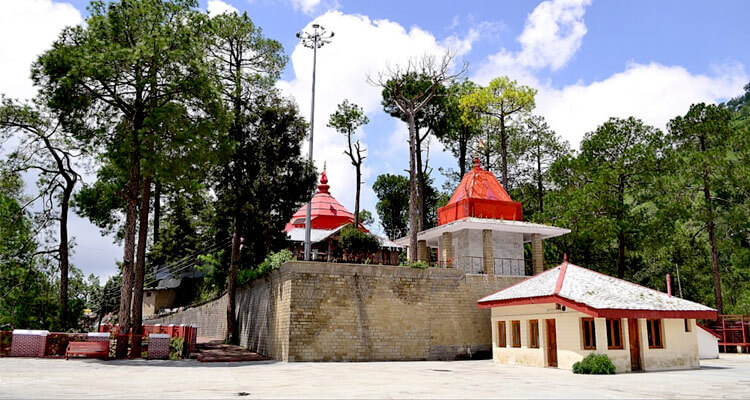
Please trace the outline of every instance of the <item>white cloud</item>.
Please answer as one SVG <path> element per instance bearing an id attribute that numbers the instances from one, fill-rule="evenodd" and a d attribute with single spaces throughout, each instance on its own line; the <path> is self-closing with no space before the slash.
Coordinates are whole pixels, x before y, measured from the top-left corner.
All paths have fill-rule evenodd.
<path id="1" fill-rule="evenodd" d="M 294 9 L 302 12 L 309 15 L 313 14 L 322 8 L 326 10 L 333 10 L 341 8 L 338 0 L 288 0 L 291 4 Z"/>
<path id="2" fill-rule="evenodd" d="M 629 64 L 624 72 L 617 73 L 603 80 L 586 84 L 576 84 L 557 89 L 546 87 L 541 88 L 537 97 L 537 112 L 545 117 L 556 132 L 577 146 L 586 132 L 592 131 L 610 117 L 624 117 L 633 116 L 663 130 L 671 118 L 685 113 L 691 104 L 699 102 L 717 102 L 741 93 L 743 85 L 748 81 L 748 75 L 741 65 L 731 64 L 715 68 L 713 75 L 692 74 L 681 66 L 667 66 L 656 63 L 648 64 Z"/>
<path id="3" fill-rule="evenodd" d="M 521 48 L 516 53 L 503 48 L 489 57 L 481 64 L 472 78 L 480 84 L 485 84 L 495 77 L 505 75 L 538 89 L 536 113 L 543 115 L 558 133 L 577 147 L 584 135 L 611 117 L 624 117 L 633 116 L 663 130 L 670 119 L 686 112 L 690 104 L 698 102 L 717 102 L 740 93 L 748 77 L 742 65 L 730 64 L 715 68 L 711 75 L 691 73 L 681 66 L 669 66 L 656 63 L 627 65 L 624 70 L 599 81 L 556 87 L 549 81 L 542 82 L 536 74 L 546 67 L 553 71 L 564 67 L 580 48 L 587 30 L 583 17 L 590 0 L 550 0 L 539 4 L 528 17 L 523 31 L 518 38 Z"/>
<path id="4" fill-rule="evenodd" d="M 426 54 L 441 55 L 449 44 L 462 43 L 456 51 L 461 53 L 469 51 L 473 38 L 471 32 L 463 39 L 455 38 L 439 41 L 432 34 L 417 27 L 406 29 L 399 24 L 388 20 L 372 20 L 365 16 L 344 14 L 338 11 L 330 11 L 312 21 L 336 33 L 332 42 L 318 50 L 317 67 L 314 155 L 316 165 L 320 170 L 326 160 L 332 194 L 349 209 L 353 210 L 355 181 L 354 170 L 347 156 L 343 154 L 347 138 L 326 126 L 329 116 L 340 102 L 347 99 L 363 107 L 364 111 L 372 117 L 376 113 L 383 115 L 381 104 L 381 89 L 367 83 L 367 75 L 375 75 L 389 65 L 404 64 L 409 58 Z M 309 117 L 311 96 L 312 50 L 298 44 L 292 52 L 291 59 L 295 79 L 278 84 L 280 88 L 294 97 L 300 106 L 302 114 Z M 367 145 L 370 149 L 369 159 L 365 160 L 366 172 L 364 178 L 362 208 L 367 208 L 374 212 L 374 196 L 369 188 L 374 180 L 374 174 L 383 172 L 374 165 L 382 166 L 384 161 L 377 149 Z M 384 135 L 365 126 L 360 140 L 366 144 L 376 135 Z M 404 159 L 397 167 L 399 173 L 407 164 L 409 159 Z M 401 142 L 397 146 L 405 149 L 405 143 Z"/>
<path id="5" fill-rule="evenodd" d="M 48 0 L 32 0 L 14 1 L 2 0 L 0 4 L 0 48 L 0 92 L 12 98 L 32 98 L 36 92 L 32 85 L 30 77 L 30 67 L 40 53 L 48 49 L 59 34 L 63 27 L 80 23 L 82 19 L 79 11 L 70 4 Z"/>
<path id="6" fill-rule="evenodd" d="M 518 39 L 522 46 L 522 51 L 517 56 L 518 61 L 523 65 L 533 68 L 541 68 L 549 66 L 552 70 L 556 70 L 564 66 L 580 48 L 583 36 L 588 32 L 583 19 L 585 8 L 590 4 L 590 0 L 555 0 L 553 1 L 546 1 L 538 5 L 529 16 L 523 31 Z"/>
<path id="7" fill-rule="evenodd" d="M 235 12 L 239 13 L 237 9 L 231 5 L 220 0 L 209 0 L 207 4 L 207 10 L 209 14 L 214 15 L 218 15 L 226 13 L 230 14 Z"/>
<path id="8" fill-rule="evenodd" d="M 527 19 L 524 29 L 518 38 L 521 49 L 515 53 L 502 48 L 495 54 L 488 57 L 478 70 L 475 77 L 478 83 L 483 84 L 495 77 L 501 75 L 508 75 L 526 84 L 538 86 L 538 81 L 534 74 L 534 70 L 545 68 L 556 70 L 565 66 L 578 50 L 587 31 L 583 18 L 586 6 L 590 5 L 590 0 L 550 0 L 541 3 L 534 9 Z"/>

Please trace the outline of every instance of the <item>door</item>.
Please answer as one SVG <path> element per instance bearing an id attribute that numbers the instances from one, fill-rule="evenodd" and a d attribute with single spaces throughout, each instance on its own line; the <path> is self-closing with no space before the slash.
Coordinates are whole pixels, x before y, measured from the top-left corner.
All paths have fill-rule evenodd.
<path id="1" fill-rule="evenodd" d="M 557 355 L 556 332 L 555 319 L 545 319 L 546 327 L 547 347 L 546 345 L 547 353 L 547 358 L 548 362 L 547 365 L 551 367 L 558 367 Z"/>
<path id="2" fill-rule="evenodd" d="M 631 367 L 631 371 L 641 371 L 640 342 L 640 337 L 638 327 L 638 319 L 628 319 L 628 326 L 630 350 Z"/>

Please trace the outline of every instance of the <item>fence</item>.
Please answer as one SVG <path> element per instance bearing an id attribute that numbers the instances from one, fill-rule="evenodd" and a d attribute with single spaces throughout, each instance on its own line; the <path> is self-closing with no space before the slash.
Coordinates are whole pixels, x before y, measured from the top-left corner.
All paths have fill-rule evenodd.
<path id="1" fill-rule="evenodd" d="M 750 353 L 750 315 L 719 315 L 719 319 L 715 321 L 709 321 L 706 325 L 720 337 L 719 342 L 719 347 L 722 352 L 734 350 Z"/>
<path id="2" fill-rule="evenodd" d="M 493 258 L 493 275 L 516 276 L 524 276 L 532 274 L 533 267 L 532 260 L 528 259 Z M 435 265 L 439 267 L 454 268 L 462 270 L 468 274 L 484 274 L 484 258 L 473 256 L 461 256 L 453 259 L 449 262 L 445 263 L 441 261 Z"/>
<path id="3" fill-rule="evenodd" d="M 102 324 L 98 333 L 68 333 L 41 331 L 27 331 L 23 330 L 9 331 L 0 331 L 0 356 L 15 356 L 57 358 L 64 357 L 69 343 L 85 341 L 108 341 L 110 345 L 110 358 L 162 358 L 170 355 L 170 341 L 174 338 L 180 338 L 183 342 L 183 349 L 172 349 L 172 352 L 195 352 L 197 336 L 197 327 L 182 325 L 143 325 L 143 334 L 117 334 L 117 325 Z"/>

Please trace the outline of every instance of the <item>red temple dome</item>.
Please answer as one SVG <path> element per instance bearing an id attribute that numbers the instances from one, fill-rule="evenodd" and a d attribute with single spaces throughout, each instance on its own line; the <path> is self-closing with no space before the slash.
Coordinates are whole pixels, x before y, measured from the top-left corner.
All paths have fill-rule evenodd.
<path id="1" fill-rule="evenodd" d="M 506 191 L 491 172 L 480 168 L 479 159 L 474 157 L 474 166 L 462 179 L 447 205 L 438 209 L 438 226 L 457 220 L 468 217 L 522 221 L 522 210 L 521 203 L 513 201 Z"/>
<path id="2" fill-rule="evenodd" d="M 312 198 L 311 205 L 311 229 L 331 230 L 354 222 L 354 215 L 336 200 L 329 192 L 329 187 L 325 167 L 324 167 L 317 190 Z M 307 208 L 307 204 L 305 204 L 295 213 L 289 222 L 285 225 L 285 231 L 288 232 L 296 228 L 305 228 L 305 224 Z M 367 231 L 360 222 L 360 229 Z"/>

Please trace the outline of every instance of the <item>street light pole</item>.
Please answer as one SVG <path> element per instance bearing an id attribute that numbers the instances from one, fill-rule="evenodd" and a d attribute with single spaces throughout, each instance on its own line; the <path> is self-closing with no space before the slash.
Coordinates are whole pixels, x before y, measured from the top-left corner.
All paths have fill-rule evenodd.
<path id="1" fill-rule="evenodd" d="M 313 32 L 297 32 L 296 37 L 302 40 L 304 46 L 313 49 L 312 95 L 311 102 L 311 107 L 309 149 L 309 159 L 312 164 L 313 161 L 314 114 L 315 104 L 316 65 L 317 57 L 317 49 L 331 42 L 331 38 L 334 36 L 334 32 L 326 32 L 324 28 L 318 24 L 312 24 Z M 312 197 L 307 206 L 306 211 L 305 230 L 304 259 L 310 261 L 311 249 L 311 207 Z"/>

